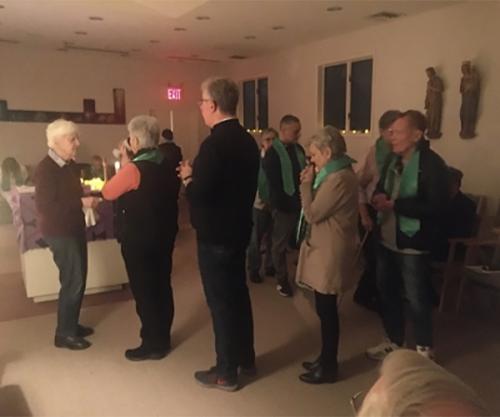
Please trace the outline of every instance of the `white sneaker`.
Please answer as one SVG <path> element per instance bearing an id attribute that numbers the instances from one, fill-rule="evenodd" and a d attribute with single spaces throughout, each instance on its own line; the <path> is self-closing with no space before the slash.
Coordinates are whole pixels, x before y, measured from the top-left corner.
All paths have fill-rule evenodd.
<path id="1" fill-rule="evenodd" d="M 402 348 L 396 344 L 392 342 L 386 337 L 383 342 L 376 346 L 366 350 L 366 354 L 368 358 L 379 361 L 383 360 L 387 355 L 393 351 Z"/>
<path id="2" fill-rule="evenodd" d="M 434 352 L 432 348 L 427 346 L 423 346 L 417 345 L 416 348 L 417 353 L 418 353 L 422 356 L 433 361 L 435 361 L 435 356 Z"/>

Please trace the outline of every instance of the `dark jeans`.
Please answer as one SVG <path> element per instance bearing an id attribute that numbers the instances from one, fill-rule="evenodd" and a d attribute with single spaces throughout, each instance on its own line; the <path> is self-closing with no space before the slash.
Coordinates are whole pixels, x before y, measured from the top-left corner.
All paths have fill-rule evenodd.
<path id="1" fill-rule="evenodd" d="M 149 242 L 145 244 L 123 241 L 121 243 L 121 250 L 128 276 L 131 290 L 135 300 L 137 313 L 141 322 L 140 334 L 142 341 L 142 346 L 154 350 L 166 350 L 170 348 L 170 333 L 174 315 L 174 302 L 171 284 L 172 256 L 175 240 L 175 235 L 162 242 Z"/>
<path id="2" fill-rule="evenodd" d="M 48 244 L 53 255 L 53 258 L 59 270 L 59 279 L 61 287 L 59 293 L 56 335 L 63 337 L 76 336 L 81 306 L 86 284 L 87 270 L 87 244 L 84 233 L 79 237 L 45 237 L 44 239 Z"/>
<path id="3" fill-rule="evenodd" d="M 316 311 L 321 323 L 321 332 L 322 346 L 320 358 L 321 366 L 326 370 L 337 370 L 337 359 L 339 339 L 339 320 L 337 306 L 337 295 L 327 294 L 322 294 L 314 291 Z"/>
<path id="4" fill-rule="evenodd" d="M 276 272 L 276 277 L 279 284 L 289 286 L 286 256 L 287 246 L 298 221 L 298 214 L 294 212 L 290 213 L 281 211 L 274 209 L 272 212 L 273 220 L 272 243 L 272 256 L 273 262 Z"/>
<path id="5" fill-rule="evenodd" d="M 264 235 L 266 238 L 265 269 L 273 268 L 271 248 L 272 246 L 272 216 L 270 210 L 266 208 L 261 209 L 253 208 L 253 226 L 251 238 L 247 252 L 247 267 L 249 272 L 255 274 L 260 272 L 262 262 L 261 249 L 261 245 Z"/>
<path id="6" fill-rule="evenodd" d="M 238 366 L 247 367 L 254 366 L 255 362 L 253 323 L 251 304 L 248 288 L 246 284 L 245 265 L 245 247 L 241 247 L 218 245 L 198 241 L 198 260 L 205 296 L 212 316 L 215 338 L 216 362 L 217 376 L 236 379 Z"/>
<path id="7" fill-rule="evenodd" d="M 393 342 L 401 346 L 405 340 L 405 301 L 407 301 L 414 330 L 416 345 L 432 347 L 433 342 L 431 290 L 430 261 L 429 255 L 409 255 L 395 252 L 379 244 L 377 263 L 377 280 L 381 301 L 382 320 L 388 337 Z"/>

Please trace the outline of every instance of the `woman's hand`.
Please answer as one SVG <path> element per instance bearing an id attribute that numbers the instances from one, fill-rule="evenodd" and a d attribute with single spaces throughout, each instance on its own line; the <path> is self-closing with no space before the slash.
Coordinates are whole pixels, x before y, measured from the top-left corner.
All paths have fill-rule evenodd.
<path id="1" fill-rule="evenodd" d="M 314 177 L 314 166 L 311 164 L 307 166 L 306 167 L 300 174 L 300 179 L 301 183 L 309 183 L 313 181 Z"/>

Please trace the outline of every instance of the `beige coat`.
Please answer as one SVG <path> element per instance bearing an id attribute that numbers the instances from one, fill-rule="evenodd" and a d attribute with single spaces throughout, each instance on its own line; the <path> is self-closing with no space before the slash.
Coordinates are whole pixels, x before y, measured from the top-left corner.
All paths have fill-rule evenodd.
<path id="1" fill-rule="evenodd" d="M 314 198 L 311 183 L 301 184 L 300 191 L 304 216 L 311 228 L 309 236 L 302 242 L 297 270 L 296 279 L 298 285 L 303 286 L 323 294 L 341 294 L 356 284 L 359 277 L 359 269 L 357 255 L 359 245 L 358 224 L 358 181 L 354 172 L 348 168 L 333 173 L 328 176 L 316 191 Z"/>

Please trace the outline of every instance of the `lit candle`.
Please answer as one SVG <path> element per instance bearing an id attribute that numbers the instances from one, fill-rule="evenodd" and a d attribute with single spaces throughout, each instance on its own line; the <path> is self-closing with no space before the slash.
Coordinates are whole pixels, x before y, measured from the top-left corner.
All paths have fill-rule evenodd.
<path id="1" fill-rule="evenodd" d="M 119 161 L 115 161 L 114 164 L 115 172 L 118 172 L 120 169 L 120 163 Z"/>
<path id="2" fill-rule="evenodd" d="M 173 114 L 173 110 L 170 110 L 170 129 L 173 133 L 174 129 L 174 125 Z"/>

